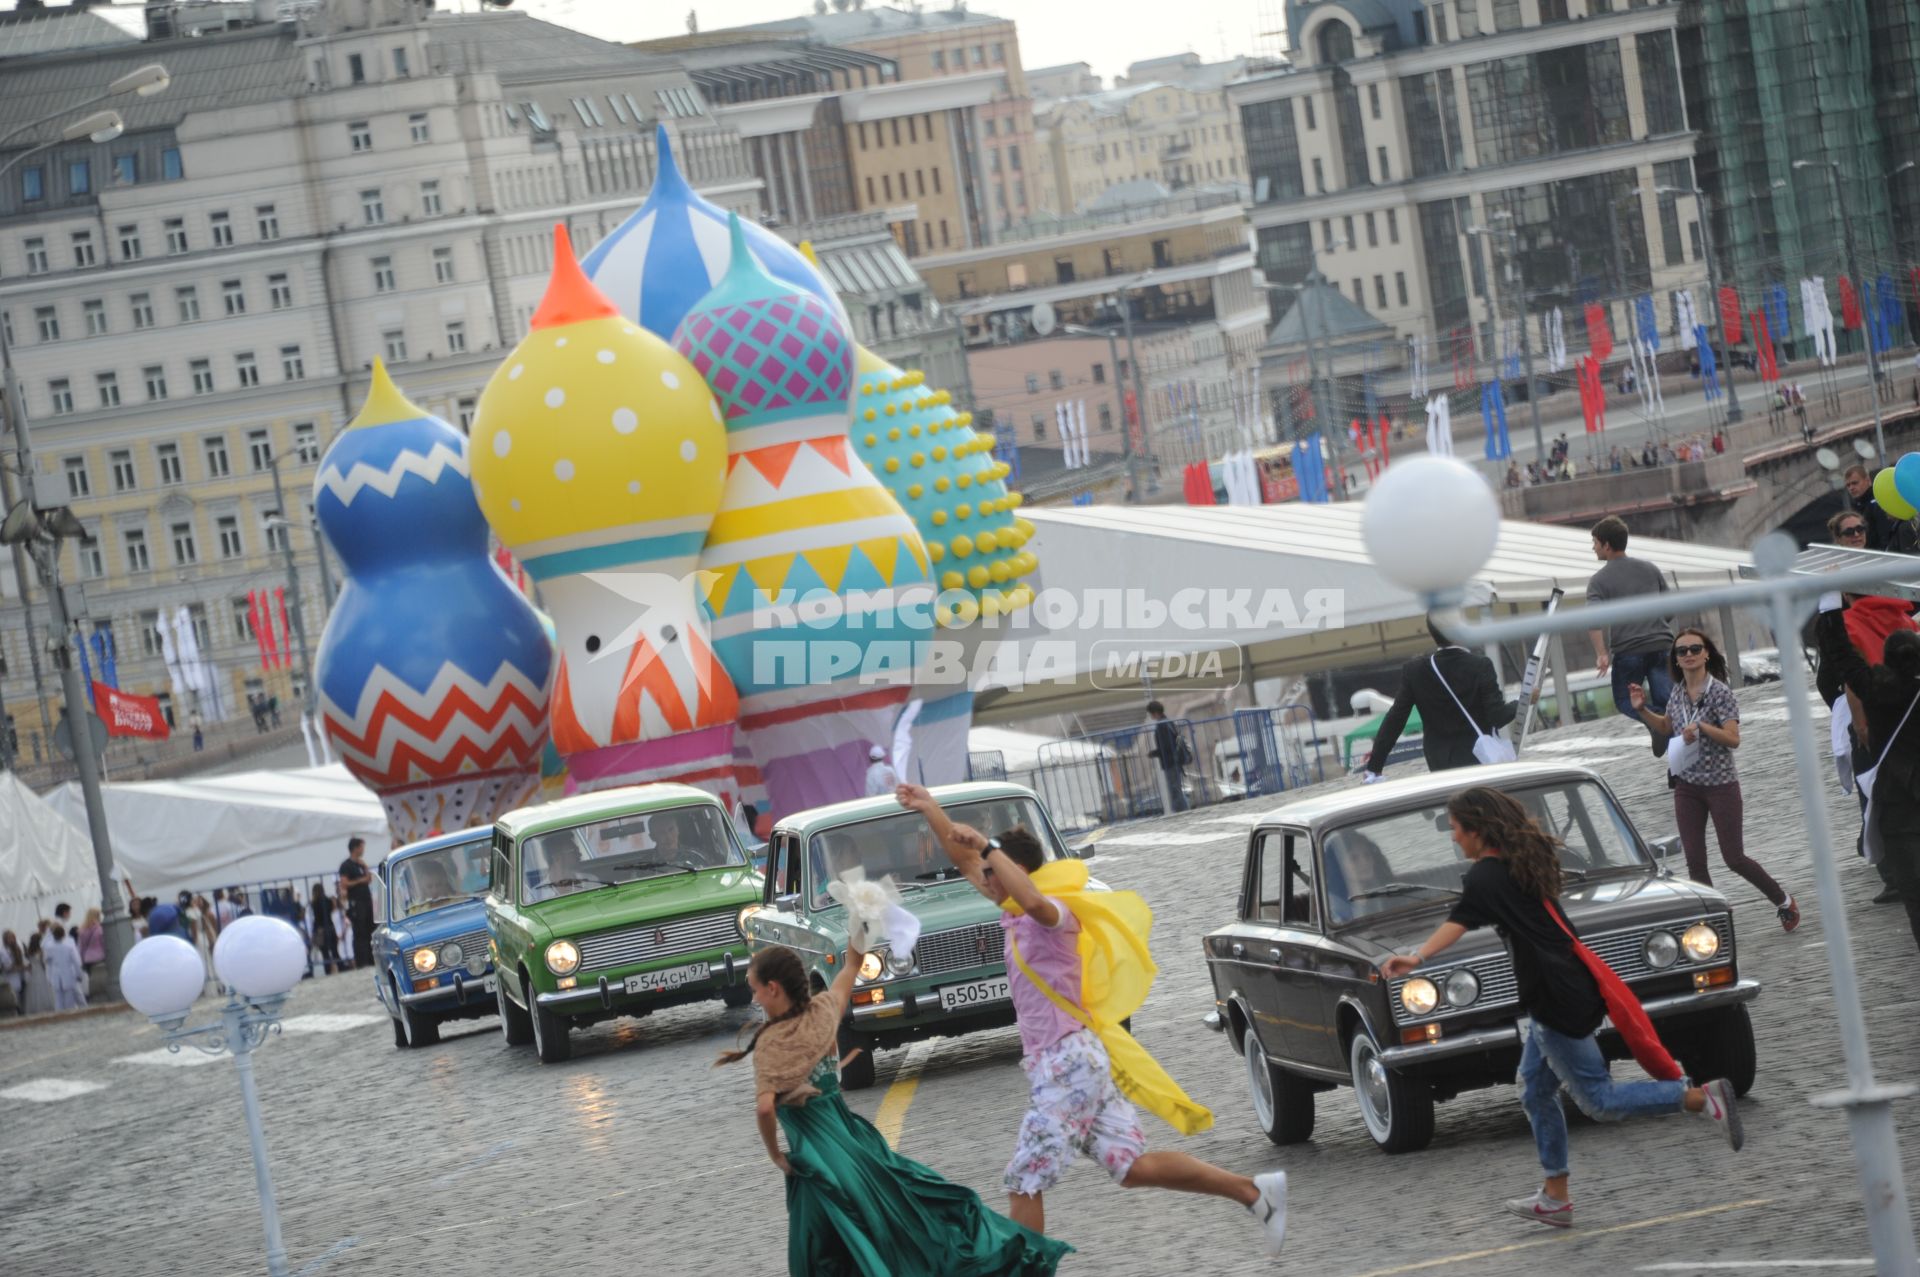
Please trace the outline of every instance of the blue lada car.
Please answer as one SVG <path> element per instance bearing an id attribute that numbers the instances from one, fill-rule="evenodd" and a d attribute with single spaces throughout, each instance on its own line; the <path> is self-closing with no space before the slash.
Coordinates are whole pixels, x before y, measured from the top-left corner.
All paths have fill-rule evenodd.
<path id="1" fill-rule="evenodd" d="M 385 902 L 384 919 L 372 936 L 377 992 L 392 1019 L 397 1048 L 426 1046 L 438 1042 L 441 1023 L 495 1014 L 496 997 L 483 898 L 489 885 L 490 826 L 437 836 L 393 850 L 378 870 Z"/>

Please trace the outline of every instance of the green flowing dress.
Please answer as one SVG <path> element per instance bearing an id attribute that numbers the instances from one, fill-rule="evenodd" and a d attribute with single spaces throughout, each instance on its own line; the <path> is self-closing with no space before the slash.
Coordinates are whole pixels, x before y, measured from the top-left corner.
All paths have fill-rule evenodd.
<path id="1" fill-rule="evenodd" d="M 789 1272 L 796 1277 L 1045 1277 L 1073 1247 L 1034 1233 L 987 1207 L 973 1190 L 950 1183 L 928 1167 L 897 1154 L 872 1124 L 848 1107 L 840 1093 L 837 1060 L 830 1056 L 822 1061 L 809 1080 L 820 1093 L 802 1105 L 779 1104 L 776 1115 L 786 1134 L 792 1171 L 786 1181 L 789 1222 Z"/>

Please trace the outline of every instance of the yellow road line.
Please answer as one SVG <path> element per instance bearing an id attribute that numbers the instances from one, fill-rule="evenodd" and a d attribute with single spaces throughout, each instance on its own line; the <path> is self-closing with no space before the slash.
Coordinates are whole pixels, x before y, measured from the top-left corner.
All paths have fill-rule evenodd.
<path id="1" fill-rule="evenodd" d="M 927 1048 L 925 1043 L 914 1043 L 910 1047 L 892 1083 L 883 1097 L 873 1123 L 892 1148 L 898 1149 L 906 1115 L 918 1087 L 923 1058 L 922 1053 Z"/>
<path id="2" fill-rule="evenodd" d="M 1544 1246 L 1692 1220 L 1728 1212 L 1771 1205 L 1771 1199 L 1750 1199 L 1596 1229 L 1567 1230 L 1539 1239 L 1369 1271 L 1357 1277 L 1390 1277 L 1489 1258 Z"/>

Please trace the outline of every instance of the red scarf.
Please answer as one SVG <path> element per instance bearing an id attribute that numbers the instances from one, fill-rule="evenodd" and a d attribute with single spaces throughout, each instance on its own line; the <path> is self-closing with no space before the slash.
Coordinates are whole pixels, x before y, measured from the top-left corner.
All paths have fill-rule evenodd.
<path id="1" fill-rule="evenodd" d="M 1681 1080 L 1685 1075 L 1681 1067 L 1668 1053 L 1638 999 L 1624 981 L 1596 954 L 1577 938 L 1555 904 L 1544 901 L 1549 914 L 1572 942 L 1574 952 L 1596 981 L 1608 1014 L 1635 1059 L 1648 1074 L 1658 1080 Z"/>

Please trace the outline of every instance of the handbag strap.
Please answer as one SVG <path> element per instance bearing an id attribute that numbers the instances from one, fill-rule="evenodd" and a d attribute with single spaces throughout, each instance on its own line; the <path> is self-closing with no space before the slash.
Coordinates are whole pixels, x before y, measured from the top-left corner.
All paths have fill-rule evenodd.
<path id="1" fill-rule="evenodd" d="M 1894 730 L 1889 736 L 1886 743 L 1879 752 L 1878 759 L 1883 760 L 1887 757 L 1894 743 L 1913 714 L 1916 706 L 1920 706 L 1920 692 L 1916 692 L 1914 699 L 1910 702 L 1906 711 Z"/>
<path id="2" fill-rule="evenodd" d="M 1437 666 L 1437 653 L 1430 655 L 1429 663 L 1436 677 L 1474 731 L 1477 737 L 1487 735 L 1479 729 L 1477 723 L 1461 701 Z"/>

